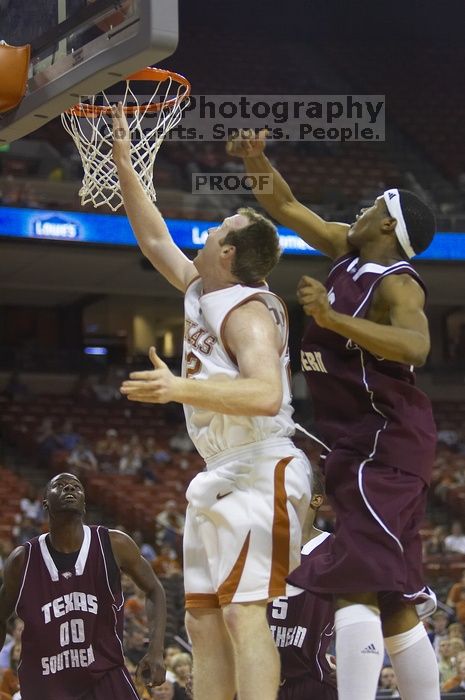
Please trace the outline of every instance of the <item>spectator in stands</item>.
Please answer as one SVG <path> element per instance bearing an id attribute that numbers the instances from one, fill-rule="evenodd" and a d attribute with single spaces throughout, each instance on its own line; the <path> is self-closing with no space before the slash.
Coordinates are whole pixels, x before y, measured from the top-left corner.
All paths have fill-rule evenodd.
<path id="1" fill-rule="evenodd" d="M 458 638 L 464 641 L 464 626 L 460 622 L 456 622 L 450 624 L 448 628 L 448 633 L 449 639 L 453 639 Z"/>
<path id="2" fill-rule="evenodd" d="M 458 668 L 459 682 L 456 686 L 451 688 L 446 692 L 451 693 L 463 693 L 465 690 L 465 659 L 460 661 Z"/>
<path id="3" fill-rule="evenodd" d="M 175 697 L 174 692 L 174 684 L 167 680 L 162 685 L 152 688 L 152 697 L 156 700 L 174 700 Z"/>
<path id="4" fill-rule="evenodd" d="M 130 443 L 129 444 L 123 445 L 118 465 L 118 470 L 120 474 L 134 475 L 140 472 L 143 467 L 144 460 L 143 457 L 143 448 L 139 445 L 137 446 Z"/>
<path id="5" fill-rule="evenodd" d="M 154 459 L 157 451 L 157 444 L 155 438 L 152 436 L 148 436 L 143 443 L 144 453 L 145 458 L 150 459 Z"/>
<path id="6" fill-rule="evenodd" d="M 144 630 L 137 625 L 131 625 L 128 630 L 128 634 L 126 638 L 126 655 L 133 663 L 137 665 L 145 655 L 147 651 L 147 639 Z"/>
<path id="7" fill-rule="evenodd" d="M 116 376 L 115 372 L 110 368 L 103 377 L 98 377 L 92 384 L 92 390 L 96 399 L 103 403 L 108 403 L 121 399 L 121 395 L 119 389 L 120 380 Z"/>
<path id="8" fill-rule="evenodd" d="M 60 444 L 56 433 L 53 426 L 52 418 L 46 417 L 42 421 L 36 432 L 35 439 L 37 444 L 38 460 L 39 467 L 46 468 L 48 467 L 53 452 L 60 448 Z"/>
<path id="9" fill-rule="evenodd" d="M 125 614 L 129 620 L 130 619 L 134 620 L 142 627 L 146 625 L 145 604 L 145 594 L 137 587 L 135 587 L 134 593 L 125 600 L 124 606 Z"/>
<path id="10" fill-rule="evenodd" d="M 455 675 L 455 668 L 452 656 L 451 646 L 449 637 L 446 639 L 441 639 L 439 643 L 439 658 L 438 663 L 440 675 L 440 683 L 442 684 Z"/>
<path id="11" fill-rule="evenodd" d="M 19 661 L 21 653 L 21 643 L 15 643 L 10 650 L 10 656 L 8 668 L 4 670 L 3 674 L 2 683 L 0 687 L 1 691 L 11 696 L 19 690 L 19 683 L 17 671 Z"/>
<path id="12" fill-rule="evenodd" d="M 188 470 L 191 465 L 191 458 L 190 460 L 191 453 L 182 451 L 178 453 L 176 460 L 176 465 L 179 469 L 184 471 Z"/>
<path id="13" fill-rule="evenodd" d="M 439 430 L 437 435 L 438 439 L 438 443 L 445 445 L 450 448 L 454 448 L 458 441 L 458 432 L 454 429 L 453 424 L 444 422 Z"/>
<path id="14" fill-rule="evenodd" d="M 87 473 L 97 471 L 98 467 L 97 459 L 88 442 L 84 439 L 80 439 L 70 453 L 66 461 L 66 465 L 69 471 L 80 478 Z"/>
<path id="15" fill-rule="evenodd" d="M 157 464 L 167 464 L 171 462 L 171 455 L 168 450 L 167 450 L 162 447 L 158 447 L 155 452 L 153 456 L 153 457 Z"/>
<path id="16" fill-rule="evenodd" d="M 20 644 L 22 632 L 25 624 L 17 616 L 10 625 L 10 629 L 3 647 L 0 652 L 0 671 L 7 669 L 10 665 L 10 653 L 14 646 Z"/>
<path id="17" fill-rule="evenodd" d="M 42 523 L 44 520 L 44 513 L 42 495 L 40 491 L 36 489 L 30 483 L 29 488 L 28 495 L 23 497 L 20 501 L 20 508 L 23 515 L 29 518 L 36 523 Z"/>
<path id="18" fill-rule="evenodd" d="M 465 624 L 465 587 L 461 589 L 457 602 L 455 604 L 455 611 L 456 617 L 459 623 Z"/>
<path id="19" fill-rule="evenodd" d="M 122 446 L 118 436 L 118 433 L 115 429 L 111 428 L 106 431 L 105 437 L 98 442 L 96 448 L 96 456 L 101 470 L 106 471 L 112 471 L 117 469 L 121 455 Z"/>
<path id="20" fill-rule="evenodd" d="M 159 540 L 160 544 L 163 543 L 171 544 L 176 549 L 183 534 L 185 518 L 177 509 L 177 505 L 175 500 L 169 499 L 165 504 L 165 508 L 156 517 L 156 526 L 160 527 Z"/>
<path id="21" fill-rule="evenodd" d="M 457 637 L 451 637 L 449 640 L 451 655 L 451 659 L 455 669 L 455 667 L 458 656 L 465 651 L 465 642 L 463 638 Z"/>
<path id="22" fill-rule="evenodd" d="M 168 464 L 171 460 L 171 456 L 168 451 L 158 446 L 154 437 L 147 437 L 143 445 L 143 464 L 139 474 L 143 481 L 150 483 L 160 483 L 161 479 L 158 475 L 158 467 L 163 464 Z"/>
<path id="23" fill-rule="evenodd" d="M 454 675 L 446 681 L 441 685 L 441 692 L 446 693 L 450 692 L 454 688 L 459 685 L 461 681 L 461 677 L 459 669 L 461 664 L 465 661 L 465 651 L 460 651 L 457 655 L 454 666 L 455 670 Z"/>
<path id="24" fill-rule="evenodd" d="M 445 547 L 446 552 L 454 552 L 462 554 L 465 554 L 465 533 L 464 535 L 461 522 L 457 520 L 452 523 L 451 529 L 451 533 L 447 535 L 444 541 Z"/>
<path id="25" fill-rule="evenodd" d="M 160 578 L 165 591 L 167 607 L 167 614 L 166 637 L 167 643 L 171 644 L 176 643 L 176 639 L 186 639 L 184 623 L 184 602 L 185 602 L 183 577 L 180 571 L 178 574 Z"/>
<path id="26" fill-rule="evenodd" d="M 460 598 L 460 594 L 465 587 L 465 567 L 459 581 L 454 583 L 450 588 L 448 592 L 446 601 L 446 605 L 454 609 L 455 610 L 456 604 Z"/>
<path id="27" fill-rule="evenodd" d="M 390 666 L 384 666 L 381 671 L 380 675 L 378 693 L 379 697 L 400 697 L 399 692 L 397 686 L 397 680 L 394 669 Z"/>
<path id="28" fill-rule="evenodd" d="M 145 541 L 143 535 L 141 531 L 137 530 L 132 535 L 133 538 L 137 545 L 138 545 L 142 555 L 145 558 L 150 562 L 153 562 L 156 557 L 156 552 L 153 546 L 149 543 Z"/>
<path id="29" fill-rule="evenodd" d="M 152 561 L 152 566 L 156 574 L 161 577 L 169 577 L 175 574 L 179 574 L 181 571 L 181 564 L 175 550 L 168 544 L 163 544 L 160 549 L 160 554 Z"/>
<path id="30" fill-rule="evenodd" d="M 185 452 L 191 452 L 195 450 L 194 445 L 188 434 L 184 429 L 181 429 L 171 437 L 169 441 L 169 446 L 172 450 L 176 451 Z"/>
<path id="31" fill-rule="evenodd" d="M 428 633 L 428 636 L 432 644 L 436 654 L 436 656 L 439 660 L 439 644 L 441 640 L 448 638 L 448 630 L 449 618 L 446 612 L 440 609 L 433 614 L 431 619 L 433 626 L 433 631 Z"/>
<path id="32" fill-rule="evenodd" d="M 74 429 L 73 424 L 71 420 L 67 419 L 63 424 L 61 430 L 57 433 L 58 443 L 60 448 L 69 452 L 73 450 L 80 441 L 81 437 Z"/>
<path id="33" fill-rule="evenodd" d="M 444 503 L 447 503 L 447 498 L 449 490 L 457 486 L 465 484 L 465 470 L 461 466 L 459 460 L 454 459 L 454 464 L 456 468 L 452 471 L 450 466 L 448 464 L 441 474 L 439 482 L 434 490 L 434 494 L 438 499 Z"/>
<path id="34" fill-rule="evenodd" d="M 176 676 L 173 670 L 172 666 L 173 660 L 176 656 L 182 652 L 182 651 L 179 645 L 172 644 L 164 648 L 164 660 L 166 671 L 166 680 L 167 680 L 174 684 L 176 680 Z"/>
<path id="35" fill-rule="evenodd" d="M 15 546 L 22 544 L 26 541 L 40 535 L 41 531 L 40 527 L 31 519 L 23 516 L 18 524 L 14 525 L 12 529 L 12 534 L 15 541 Z"/>
<path id="36" fill-rule="evenodd" d="M 135 590 L 135 585 L 131 578 L 122 571 L 121 578 L 121 583 L 123 595 L 125 600 L 129 597 L 134 594 Z M 116 529 L 123 531 L 119 525 Z"/>
<path id="37" fill-rule="evenodd" d="M 425 541 L 423 546 L 424 556 L 432 556 L 440 554 L 444 554 L 445 550 L 444 540 L 445 538 L 445 530 L 443 526 L 438 526 L 434 528 L 432 533 L 429 539 Z"/>
<path id="38" fill-rule="evenodd" d="M 190 654 L 183 652 L 174 656 L 172 663 L 172 669 L 176 677 L 174 685 L 175 695 L 175 700 L 188 700 L 189 696 L 187 693 L 186 689 L 190 684 L 192 673 L 192 658 Z"/>
<path id="39" fill-rule="evenodd" d="M 157 469 L 157 465 L 155 461 L 151 458 L 144 457 L 142 465 L 138 472 L 138 476 L 140 480 L 145 484 L 150 485 L 155 484 L 159 484 L 161 480 L 156 473 Z"/>

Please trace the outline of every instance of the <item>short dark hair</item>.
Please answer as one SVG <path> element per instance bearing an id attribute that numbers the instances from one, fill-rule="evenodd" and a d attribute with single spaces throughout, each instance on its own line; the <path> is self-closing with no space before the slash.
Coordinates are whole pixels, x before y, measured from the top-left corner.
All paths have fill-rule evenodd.
<path id="1" fill-rule="evenodd" d="M 233 245 L 236 251 L 231 271 L 243 284 L 254 287 L 262 284 L 278 262 L 281 254 L 278 234 L 276 228 L 272 222 L 251 208 L 240 208 L 237 213 L 247 217 L 250 221 L 249 225 L 229 232 L 222 241 L 222 245 Z"/>
<path id="2" fill-rule="evenodd" d="M 427 249 L 433 240 L 436 230 L 436 220 L 433 212 L 427 204 L 422 199 L 412 192 L 404 189 L 398 189 L 402 211 L 411 245 L 417 255 Z"/>
<path id="3" fill-rule="evenodd" d="M 72 476 L 78 481 L 82 488 L 84 488 L 82 483 L 78 477 L 73 474 L 67 472 L 65 473 L 60 473 L 53 476 L 47 483 L 45 487 L 44 493 L 47 498 L 51 489 L 52 483 L 56 478 L 65 474 L 69 476 Z"/>

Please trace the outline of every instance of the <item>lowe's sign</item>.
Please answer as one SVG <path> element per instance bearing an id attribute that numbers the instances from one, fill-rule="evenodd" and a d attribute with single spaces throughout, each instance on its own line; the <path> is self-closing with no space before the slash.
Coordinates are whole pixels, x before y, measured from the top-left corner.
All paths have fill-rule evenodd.
<path id="1" fill-rule="evenodd" d="M 51 215 L 41 216 L 31 219 L 32 235 L 36 237 L 63 240 L 79 240 L 80 227 L 78 223 L 63 216 L 55 214 Z"/>
<path id="2" fill-rule="evenodd" d="M 79 244 L 86 243 L 116 246 L 136 246 L 137 243 L 126 216 L 115 215 L 30 209 L 7 207 L 0 207 L 0 237 L 29 238 Z M 219 226 L 219 222 L 176 219 L 167 219 L 166 223 L 176 244 L 182 249 L 197 249 L 203 246 L 209 229 Z M 465 233 L 437 233 L 431 246 L 417 258 L 424 260 L 445 260 L 465 261 Z M 304 242 L 294 231 L 278 226 L 281 247 L 284 255 L 320 255 L 317 251 Z"/>

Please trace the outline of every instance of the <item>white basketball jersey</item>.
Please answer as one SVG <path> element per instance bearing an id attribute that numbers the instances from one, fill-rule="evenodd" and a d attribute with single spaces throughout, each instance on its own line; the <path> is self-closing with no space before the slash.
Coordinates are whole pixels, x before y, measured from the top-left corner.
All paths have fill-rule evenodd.
<path id="1" fill-rule="evenodd" d="M 184 407 L 188 432 L 198 451 L 206 461 L 225 450 L 268 439 L 292 436 L 295 431 L 289 381 L 288 332 L 287 312 L 283 302 L 265 286 L 256 288 L 239 285 L 204 294 L 201 278 L 197 278 L 188 288 L 185 297 L 185 328 L 182 376 L 198 380 L 211 378 L 229 380 L 239 377 L 239 369 L 223 343 L 224 324 L 231 311 L 252 299 L 258 299 L 266 305 L 278 326 L 282 341 L 282 350 L 280 359 L 283 390 L 283 399 L 280 411 L 276 416 L 248 416 L 228 415 L 186 405 Z"/>

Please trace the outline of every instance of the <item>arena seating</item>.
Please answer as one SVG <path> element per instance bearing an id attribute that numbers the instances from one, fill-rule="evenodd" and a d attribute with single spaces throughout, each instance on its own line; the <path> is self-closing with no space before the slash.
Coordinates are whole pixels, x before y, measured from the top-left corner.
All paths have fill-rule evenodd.
<path id="1" fill-rule="evenodd" d="M 145 534 L 154 537 L 154 516 L 163 509 L 166 500 L 174 499 L 181 510 L 185 509 L 185 489 L 192 476 L 202 468 L 202 459 L 195 453 L 189 453 L 189 466 L 184 469 L 179 468 L 180 454 L 169 449 L 169 439 L 180 427 L 179 422 L 166 423 L 162 407 L 134 405 L 129 412 L 126 403 L 118 401 L 103 405 L 98 403 L 78 402 L 67 396 L 40 396 L 25 404 L 5 401 L 2 396 L 0 422 L 9 439 L 33 465 L 37 460 L 36 431 L 44 417 L 53 418 L 55 428 L 59 428 L 65 420 L 72 420 L 73 430 L 87 440 L 94 448 L 98 440 L 103 438 L 108 427 L 116 429 L 123 442 L 136 433 L 140 438 L 155 437 L 158 448 L 167 450 L 170 454 L 170 462 L 160 466 L 158 476 L 160 483 L 146 484 L 138 476 L 96 472 L 83 476 L 89 500 L 103 510 L 106 516 L 114 522 L 122 523 L 130 529 L 141 529 Z M 57 449 L 51 457 L 44 480 L 66 469 L 67 451 Z M 9 504 L 0 516 L 0 522 L 10 523 L 18 511 L 19 498 Z M 6 481 L 4 488 L 8 490 L 10 481 Z"/>
<path id="2" fill-rule="evenodd" d="M 461 46 L 424 47 L 420 60 L 409 60 L 409 46 L 397 46 L 395 51 L 390 52 L 389 61 L 380 60 L 385 54 L 386 46 L 374 42 L 365 47 L 363 51 L 356 52 L 335 41 L 325 47 L 325 52 L 340 72 L 348 78 L 356 91 L 363 86 L 363 94 L 379 94 L 381 85 L 387 98 L 389 114 L 414 143 L 418 145 L 447 177 L 454 180 L 464 171 L 463 146 L 465 139 L 465 104 L 462 94 L 457 91 L 457 86 L 461 84 L 463 63 L 465 59 L 465 48 Z"/>
<path id="3" fill-rule="evenodd" d="M 27 493 L 29 487 L 29 483 L 4 466 L 0 466 L 0 501 L 2 505 L 0 511 L 0 540 L 4 543 L 7 550 L 11 545 L 11 537 L 12 529 L 20 513 L 20 501 Z"/>

